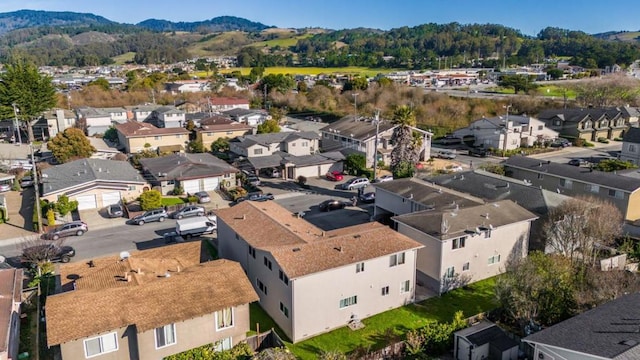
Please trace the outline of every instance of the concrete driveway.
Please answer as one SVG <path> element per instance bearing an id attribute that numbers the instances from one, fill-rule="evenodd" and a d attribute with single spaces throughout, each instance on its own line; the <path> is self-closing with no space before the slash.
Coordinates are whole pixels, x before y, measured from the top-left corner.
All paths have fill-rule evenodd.
<path id="1" fill-rule="evenodd" d="M 0 240 L 4 240 L 27 237 L 34 235 L 33 226 L 33 209 L 35 201 L 35 193 L 33 188 L 28 188 L 21 192 L 17 191 L 11 191 L 4 193 L 7 202 L 9 221 L 4 224 L 0 224 Z"/>

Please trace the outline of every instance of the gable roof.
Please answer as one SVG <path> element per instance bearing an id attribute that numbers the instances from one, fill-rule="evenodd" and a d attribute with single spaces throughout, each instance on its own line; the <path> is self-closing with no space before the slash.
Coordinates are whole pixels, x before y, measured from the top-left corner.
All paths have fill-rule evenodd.
<path id="1" fill-rule="evenodd" d="M 357 117 L 353 115 L 348 115 L 320 129 L 322 132 L 329 133 L 336 133 L 342 136 L 350 137 L 362 141 L 375 137 L 376 131 L 376 125 L 373 119 L 359 116 Z M 381 119 L 379 126 L 379 133 L 382 133 L 396 127 L 390 120 L 385 120 Z"/>
<path id="2" fill-rule="evenodd" d="M 604 117 L 610 120 L 616 119 L 617 117 L 621 116 L 621 110 L 614 108 L 573 108 L 571 109 L 549 109 L 541 111 L 538 116 L 538 119 L 543 120 L 549 120 L 557 118 L 566 122 L 578 123 L 590 117 L 594 122 Z"/>
<path id="3" fill-rule="evenodd" d="M 288 154 L 287 152 L 278 151 L 270 155 L 248 158 L 247 160 L 254 169 L 261 169 L 273 167 L 278 167 L 284 164 L 289 163 L 298 166 L 305 166 L 327 164 L 331 164 L 345 159 L 345 156 L 340 152 L 330 152 L 298 156 Z"/>
<path id="4" fill-rule="evenodd" d="M 599 171 L 570 165 L 551 162 L 518 155 L 509 157 L 504 163 L 505 166 L 512 167 L 536 173 L 551 175 L 561 178 L 569 179 L 582 182 L 600 185 L 608 188 L 621 190 L 627 192 L 634 192 L 640 187 L 640 183 L 635 179 L 617 174 L 613 173 Z"/>
<path id="5" fill-rule="evenodd" d="M 163 106 L 153 110 L 153 112 L 160 114 L 184 114 L 185 112 L 179 109 L 174 106 Z"/>
<path id="6" fill-rule="evenodd" d="M 22 292 L 23 270 L 21 269 L 0 269 L 0 354 L 8 351 L 9 345 L 9 341 L 14 337 L 10 336 L 9 331 L 12 330 L 14 303 L 19 303 L 22 301 L 21 296 Z"/>
<path id="7" fill-rule="evenodd" d="M 249 135 L 238 137 L 232 140 L 238 146 L 245 149 L 251 146 L 258 144 L 265 147 L 269 147 L 270 144 L 277 144 L 294 141 L 298 139 L 302 139 L 315 140 L 320 138 L 319 134 L 312 132 L 280 132 L 276 133 L 272 133 Z"/>
<path id="8" fill-rule="evenodd" d="M 49 346 L 84 338 L 131 325 L 135 326 L 138 333 L 151 330 L 157 327 L 206 315 L 225 308 L 251 303 L 259 299 L 239 263 L 227 260 L 219 260 L 195 264 L 180 269 L 175 265 L 182 260 L 171 257 L 180 252 L 188 252 L 200 255 L 200 242 L 173 245 L 160 248 L 150 255 L 146 250 L 132 253 L 127 262 L 115 270 L 114 263 L 122 261 L 110 257 L 94 260 L 95 264 L 106 267 L 89 268 L 88 264 L 79 264 L 92 271 L 85 271 L 80 279 L 94 286 L 84 286 L 77 289 L 48 297 L 46 312 L 47 340 Z M 134 278 L 145 278 L 147 281 L 124 280 L 125 273 Z M 108 286 L 109 283 L 114 284 L 124 283 L 124 286 Z M 135 260 L 138 266 L 131 266 Z M 68 270 L 63 270 L 65 274 L 70 274 Z"/>
<path id="9" fill-rule="evenodd" d="M 150 123 L 129 120 L 129 121 L 119 124 L 115 125 L 116 130 L 121 133 L 126 137 L 143 137 L 161 135 L 186 134 L 189 134 L 189 131 L 184 128 L 179 127 L 171 128 L 159 128 Z"/>
<path id="10" fill-rule="evenodd" d="M 222 111 L 223 114 L 234 117 L 239 117 L 251 115 L 265 115 L 266 117 L 267 113 L 266 112 L 262 110 L 253 109 L 233 108 L 235 109 L 225 110 L 227 111 Z"/>
<path id="11" fill-rule="evenodd" d="M 187 153 L 185 154 L 174 154 L 161 157 L 140 159 L 140 163 L 146 172 L 152 175 L 158 180 L 165 180 L 174 179 L 181 180 L 194 179 L 215 176 L 219 176 L 225 174 L 238 172 L 238 170 L 224 161 L 208 153 Z M 163 174 L 161 177 L 157 174 Z"/>
<path id="12" fill-rule="evenodd" d="M 481 346 L 487 344 L 491 344 L 491 347 L 495 347 L 501 351 L 504 351 L 518 346 L 518 342 L 508 337 L 504 331 L 495 324 L 485 320 L 464 329 L 455 332 L 456 336 L 464 337 L 476 346 Z"/>
<path id="13" fill-rule="evenodd" d="M 76 110 L 79 116 L 79 117 L 86 118 L 103 118 L 112 116 L 108 113 L 99 108 L 87 107 L 80 107 L 76 109 Z"/>
<path id="14" fill-rule="evenodd" d="M 640 293 L 634 293 L 620 297 L 545 329 L 526 337 L 523 341 L 557 347 L 581 353 L 609 359 L 637 359 L 640 354 L 640 334 L 638 330 L 639 325 L 637 319 L 640 312 Z"/>
<path id="15" fill-rule="evenodd" d="M 438 210 L 452 209 L 456 207 L 462 207 L 473 206 L 484 203 L 482 199 L 476 198 L 470 195 L 457 192 L 432 183 L 413 178 L 408 178 L 404 179 L 398 179 L 387 182 L 373 184 L 376 189 L 380 189 L 396 195 L 399 197 L 409 199 L 429 209 Z"/>
<path id="16" fill-rule="evenodd" d="M 242 123 L 240 123 L 228 118 L 220 116 L 212 116 L 200 120 L 200 128 L 196 129 L 196 131 L 203 132 L 231 131 L 239 131 L 244 130 L 248 131 L 254 129 L 250 126 Z"/>
<path id="17" fill-rule="evenodd" d="M 289 278 L 294 278 L 400 252 L 421 248 L 421 244 L 377 222 L 363 224 L 330 231 L 323 231 L 305 220 L 298 218 L 281 206 L 273 202 L 252 202 L 246 201 L 232 207 L 218 210 L 217 217 L 231 228 L 248 243 L 255 248 L 270 253 Z"/>
<path id="18" fill-rule="evenodd" d="M 48 194 L 94 182 L 101 182 L 107 184 L 142 184 L 146 183 L 135 168 L 129 163 L 125 161 L 121 161 L 89 158 L 90 159 L 81 159 L 47 168 L 42 170 L 42 188 L 43 196 Z"/>
<path id="19" fill-rule="evenodd" d="M 636 144 L 640 143 L 640 128 L 632 127 L 630 127 L 626 132 L 623 137 L 623 142 L 636 143 Z"/>

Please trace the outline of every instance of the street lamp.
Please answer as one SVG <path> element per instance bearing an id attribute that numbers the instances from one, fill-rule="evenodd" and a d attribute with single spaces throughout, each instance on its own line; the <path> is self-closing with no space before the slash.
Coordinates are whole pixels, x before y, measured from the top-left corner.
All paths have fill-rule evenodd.
<path id="1" fill-rule="evenodd" d="M 14 128 L 18 129 L 17 130 L 18 136 L 18 145 L 22 145 L 20 129 L 19 123 L 18 116 L 19 109 L 18 109 L 16 104 L 12 102 L 12 106 L 14 111 L 14 122 L 15 120 Z"/>
<path id="2" fill-rule="evenodd" d="M 374 143 L 373 160 L 373 179 L 374 181 L 377 177 L 377 153 L 378 145 L 379 127 L 380 121 L 379 117 L 380 113 L 380 109 L 375 109 L 375 114 L 374 121 L 376 125 L 376 130 Z"/>

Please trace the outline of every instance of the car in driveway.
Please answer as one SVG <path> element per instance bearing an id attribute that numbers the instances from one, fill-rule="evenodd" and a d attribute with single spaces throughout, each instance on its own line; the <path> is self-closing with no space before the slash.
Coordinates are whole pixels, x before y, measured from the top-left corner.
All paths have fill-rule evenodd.
<path id="1" fill-rule="evenodd" d="M 206 211 L 204 207 L 195 205 L 189 205 L 171 213 L 169 217 L 176 219 L 181 219 L 186 217 L 199 216 L 204 216 Z"/>
<path id="2" fill-rule="evenodd" d="M 452 164 L 445 167 L 445 171 L 450 172 L 460 172 L 464 171 L 464 170 L 461 165 L 453 164 Z"/>
<path id="3" fill-rule="evenodd" d="M 193 195 L 197 198 L 199 204 L 200 203 L 208 203 L 212 200 L 211 199 L 208 193 L 204 191 L 199 191 L 201 192 L 197 192 Z"/>
<path id="4" fill-rule="evenodd" d="M 329 171 L 331 172 L 327 172 L 325 176 L 327 180 L 332 181 L 342 181 L 344 178 L 343 174 L 339 171 Z"/>
<path id="5" fill-rule="evenodd" d="M 245 196 L 241 197 L 240 197 L 231 203 L 231 206 L 237 205 L 241 202 L 246 201 L 251 201 L 262 202 L 266 201 L 273 200 L 275 199 L 274 195 L 270 193 L 265 194 L 261 193 L 251 193 Z"/>
<path id="6" fill-rule="evenodd" d="M 162 222 L 168 218 L 168 215 L 165 209 L 161 208 L 157 208 L 159 209 L 155 209 L 147 211 L 142 214 L 136 216 L 129 221 L 130 223 L 139 225 L 143 225 L 148 222 L 156 222 L 154 221 Z"/>
<path id="7" fill-rule="evenodd" d="M 258 176 L 252 175 L 248 175 L 247 178 L 246 182 L 254 186 L 259 186 L 261 183 L 260 178 L 259 180 Z"/>
<path id="8" fill-rule="evenodd" d="M 20 186 L 23 188 L 31 187 L 34 186 L 34 181 L 32 177 L 30 176 L 24 176 L 20 181 Z"/>
<path id="9" fill-rule="evenodd" d="M 334 210 L 343 209 L 346 207 L 346 204 L 342 201 L 334 199 L 329 199 L 331 200 L 326 200 L 319 204 L 318 207 L 320 211 L 330 211 Z"/>
<path id="10" fill-rule="evenodd" d="M 382 176 L 377 178 L 372 182 L 377 183 L 379 183 L 391 181 L 394 179 L 393 176 L 394 175 L 384 175 Z"/>
<path id="11" fill-rule="evenodd" d="M 68 263 L 76 253 L 73 247 L 69 246 L 59 246 L 55 244 L 44 244 L 30 247 L 23 249 L 23 251 L 20 260 L 24 265 L 31 266 L 39 262 L 46 261 Z"/>
<path id="12" fill-rule="evenodd" d="M 585 167 L 590 165 L 590 162 L 586 160 L 582 159 L 572 159 L 568 161 L 568 163 L 569 165 L 581 167 L 581 166 L 585 166 Z"/>
<path id="13" fill-rule="evenodd" d="M 363 203 L 371 203 L 375 202 L 375 192 L 373 191 L 371 192 L 363 193 L 358 196 L 358 200 Z"/>
<path id="14" fill-rule="evenodd" d="M 107 207 L 107 214 L 109 218 L 118 218 L 123 216 L 124 214 L 124 210 L 122 205 L 118 204 L 112 204 Z"/>
<path id="15" fill-rule="evenodd" d="M 88 226 L 85 222 L 79 221 L 74 221 L 61 225 L 53 229 L 42 235 L 42 239 L 49 240 L 58 240 L 59 238 L 71 236 L 81 236 L 88 232 Z"/>
<path id="16" fill-rule="evenodd" d="M 11 190 L 12 186 L 9 184 L 0 184 L 0 192 L 6 192 Z"/>
<path id="17" fill-rule="evenodd" d="M 344 190 L 351 190 L 368 187 L 366 186 L 370 185 L 370 183 L 369 179 L 363 177 L 359 178 L 353 178 L 342 184 L 341 184 L 340 188 Z"/>

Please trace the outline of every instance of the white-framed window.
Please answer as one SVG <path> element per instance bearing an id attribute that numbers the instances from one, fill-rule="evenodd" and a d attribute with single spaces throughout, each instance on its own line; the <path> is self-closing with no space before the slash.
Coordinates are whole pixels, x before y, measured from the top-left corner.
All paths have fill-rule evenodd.
<path id="1" fill-rule="evenodd" d="M 457 249 L 466 247 L 465 246 L 466 240 L 466 236 L 464 236 L 459 238 L 453 239 L 452 245 L 452 249 Z"/>
<path id="2" fill-rule="evenodd" d="M 287 307 L 281 302 L 280 303 L 280 310 L 288 319 L 289 315 L 289 311 Z"/>
<path id="3" fill-rule="evenodd" d="M 538 128 L 539 131 L 542 131 L 544 129 L 544 125 L 539 125 Z"/>
<path id="4" fill-rule="evenodd" d="M 561 121 L 559 120 L 554 120 L 553 123 L 554 126 L 559 126 L 561 125 Z"/>
<path id="5" fill-rule="evenodd" d="M 253 153 L 255 154 L 253 155 L 261 155 L 263 153 L 263 149 L 259 148 L 258 149 L 254 149 Z"/>
<path id="6" fill-rule="evenodd" d="M 571 189 L 572 187 L 572 180 L 566 179 L 560 179 L 559 184 L 562 187 L 567 189 Z"/>
<path id="7" fill-rule="evenodd" d="M 268 291 L 267 286 L 262 283 L 259 279 L 256 279 L 256 284 L 260 290 L 261 291 L 266 295 L 268 295 Z"/>
<path id="8" fill-rule="evenodd" d="M 490 265 L 495 264 L 500 262 L 500 255 L 498 254 L 499 255 L 494 255 L 488 258 L 488 264 Z"/>
<path id="9" fill-rule="evenodd" d="M 134 185 L 129 185 L 128 188 L 129 191 L 134 191 L 136 190 L 136 186 Z"/>
<path id="10" fill-rule="evenodd" d="M 632 152 L 636 152 L 636 146 L 633 144 L 629 144 L 628 147 L 628 151 L 634 153 Z"/>
<path id="11" fill-rule="evenodd" d="M 402 294 L 410 291 L 410 280 L 405 280 L 407 281 L 403 281 L 400 285 L 400 293 Z"/>
<path id="12" fill-rule="evenodd" d="M 308 147 L 309 145 L 310 144 L 306 141 L 302 142 L 302 144 L 303 147 Z"/>
<path id="13" fill-rule="evenodd" d="M 177 134 L 176 133 L 175 138 L 179 139 L 183 136 L 181 134 Z"/>
<path id="14" fill-rule="evenodd" d="M 289 279 L 285 273 L 281 270 L 279 270 L 279 279 L 285 283 L 285 285 L 288 285 L 289 283 Z"/>
<path id="15" fill-rule="evenodd" d="M 97 337 L 91 338 L 84 340 L 85 357 L 89 358 L 118 350 L 117 333 L 113 332 L 111 333 L 102 335 Z"/>
<path id="16" fill-rule="evenodd" d="M 395 267 L 393 266 L 404 264 L 405 262 L 405 253 L 398 253 L 400 254 L 395 254 L 390 256 L 390 267 Z"/>
<path id="17" fill-rule="evenodd" d="M 218 331 L 234 327 L 234 312 L 233 308 L 229 307 L 230 308 L 225 308 L 216 312 L 215 315 L 216 327 L 216 331 Z"/>
<path id="18" fill-rule="evenodd" d="M 228 135 L 232 135 L 233 133 L 233 131 L 227 131 L 226 134 Z"/>
<path id="19" fill-rule="evenodd" d="M 344 308 L 357 304 L 357 295 L 356 295 L 346 298 L 340 300 L 340 302 L 339 306 L 341 309 Z"/>
<path id="20" fill-rule="evenodd" d="M 448 278 L 452 278 L 454 276 L 455 272 L 455 268 L 453 265 L 445 270 L 445 277 Z"/>
<path id="21" fill-rule="evenodd" d="M 463 265 L 462 270 L 464 271 L 468 271 L 470 268 L 470 264 L 469 262 L 465 262 Z"/>
<path id="22" fill-rule="evenodd" d="M 365 268 L 364 263 L 365 262 L 360 262 L 362 263 L 357 263 L 356 266 L 356 273 L 363 272 Z"/>
<path id="23" fill-rule="evenodd" d="M 264 265 L 270 269 L 268 270 L 272 270 L 272 263 L 270 259 L 268 259 L 265 255 L 264 258 Z"/>
<path id="24" fill-rule="evenodd" d="M 592 193 L 599 193 L 600 189 L 601 188 L 597 185 L 593 184 L 585 184 L 585 190 Z"/>
<path id="25" fill-rule="evenodd" d="M 381 295 L 383 296 L 387 296 L 389 293 L 389 286 L 385 286 L 381 288 Z"/>
<path id="26" fill-rule="evenodd" d="M 622 191 L 613 189 L 609 189 L 608 194 L 609 196 L 614 197 L 618 199 L 622 199 L 624 198 L 624 194 Z"/>
<path id="27" fill-rule="evenodd" d="M 228 337 L 217 342 L 214 346 L 214 350 L 217 352 L 225 351 L 226 350 L 230 350 L 233 346 L 232 337 Z"/>
<path id="28" fill-rule="evenodd" d="M 168 346 L 176 344 L 176 337 L 175 324 L 171 324 L 161 327 L 155 328 L 155 339 L 156 349 L 162 348 Z"/>

